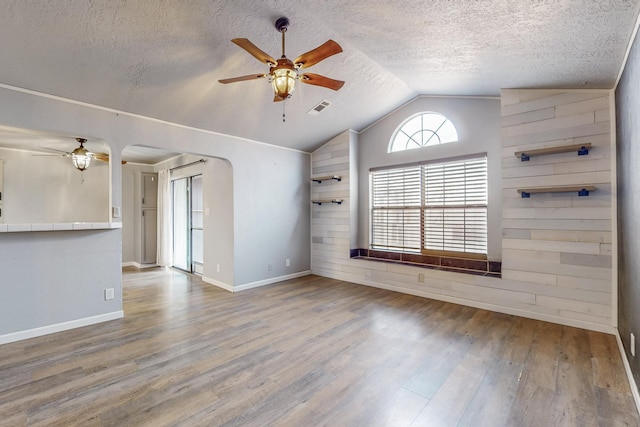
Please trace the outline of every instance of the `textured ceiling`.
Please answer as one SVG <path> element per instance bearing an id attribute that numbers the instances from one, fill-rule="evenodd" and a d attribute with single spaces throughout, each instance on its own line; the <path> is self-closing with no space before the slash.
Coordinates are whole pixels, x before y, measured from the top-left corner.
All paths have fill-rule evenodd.
<path id="1" fill-rule="evenodd" d="M 447 95 L 498 95 L 500 88 L 520 87 L 611 88 L 615 83 L 638 13 L 640 1 L 504 0 L 407 1 L 357 0 L 330 1 L 308 0 L 286 1 L 272 0 L 153 0 L 141 1 L 101 0 L 87 1 L 67 0 L 45 1 L 3 0 L 0 15 L 0 83 L 11 85 L 195 127 L 308 151 L 348 128 L 360 130 L 393 109 L 420 94 Z M 280 35 L 272 25 L 279 16 L 286 16 L 292 21 L 287 36 L 287 56 L 293 58 L 333 38 L 345 50 L 307 70 L 347 82 L 339 92 L 308 85 L 298 85 L 292 99 L 282 103 L 273 103 L 271 88 L 265 79 L 221 85 L 217 79 L 269 71 L 266 67 L 229 40 L 244 36 L 276 59 L 280 53 Z M 306 112 L 324 98 L 333 104 L 317 117 Z M 283 103 L 288 121 L 282 123 Z"/>

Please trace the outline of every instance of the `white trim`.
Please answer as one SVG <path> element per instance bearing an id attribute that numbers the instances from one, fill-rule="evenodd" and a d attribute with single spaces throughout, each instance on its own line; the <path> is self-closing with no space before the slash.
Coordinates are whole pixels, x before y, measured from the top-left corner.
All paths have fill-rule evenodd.
<path id="1" fill-rule="evenodd" d="M 109 321 L 119 319 L 124 317 L 124 312 L 122 310 L 95 316 L 79 319 L 45 326 L 26 330 L 2 335 L 0 335 L 0 345 L 46 335 L 95 324 Z"/>
<path id="2" fill-rule="evenodd" d="M 172 126 L 180 128 L 204 133 L 217 136 L 225 136 L 237 140 L 296 152 L 306 154 L 311 154 L 309 152 L 287 147 L 267 143 L 250 139 L 208 130 L 180 124 L 150 117 L 88 103 L 65 98 L 58 96 L 32 90 L 9 85 L 0 82 L 0 88 L 58 101 L 89 108 L 117 114 Z"/>
<path id="3" fill-rule="evenodd" d="M 132 266 L 137 268 L 140 269 L 144 269 L 158 267 L 158 265 L 154 263 L 155 264 L 143 264 L 133 261 L 127 261 L 129 262 L 124 262 L 122 263 L 122 267 Z"/>
<path id="4" fill-rule="evenodd" d="M 445 295 L 416 290 L 367 280 L 360 280 L 356 281 L 352 276 L 348 277 L 343 277 L 339 274 L 328 275 L 326 271 L 321 274 L 315 272 L 311 273 L 321 276 L 346 281 L 350 283 L 378 288 L 421 297 L 452 303 L 487 310 L 537 320 L 599 332 L 610 334 L 616 334 L 616 329 L 610 325 L 595 323 L 539 313 L 497 305 Z"/>
<path id="5" fill-rule="evenodd" d="M 268 285 L 276 283 L 283 281 L 297 278 L 306 276 L 311 274 L 311 269 L 303 271 L 286 275 L 267 279 L 248 283 L 241 285 L 233 287 L 227 290 L 234 292 L 238 292 L 254 288 Z"/>
<path id="6" fill-rule="evenodd" d="M 640 12 L 636 18 L 635 25 L 628 43 L 623 60 L 621 65 L 612 90 L 616 90 L 626 67 L 627 61 L 636 38 L 639 30 L 640 24 Z"/>
<path id="7" fill-rule="evenodd" d="M 617 237 L 618 233 L 617 190 L 617 142 L 615 90 L 610 90 L 610 110 L 611 158 L 610 162 L 611 166 L 611 230 L 611 247 L 612 265 L 611 310 L 611 322 L 613 327 L 617 329 L 618 323 L 619 306 L 618 295 L 618 241 Z"/>
<path id="8" fill-rule="evenodd" d="M 200 278 L 207 283 L 213 285 L 230 292 L 238 292 L 279 282 L 309 275 L 312 272 L 309 270 L 291 274 L 249 283 L 243 284 L 244 285 L 235 286 L 219 281 L 209 277 L 203 276 Z"/>
<path id="9" fill-rule="evenodd" d="M 640 414 L 640 393 L 637 385 L 634 378 L 620 335 L 617 329 L 615 335 L 618 346 L 623 363 L 625 371 L 636 406 L 636 408 Z"/>
<path id="10" fill-rule="evenodd" d="M 233 285 L 230 285 L 205 276 L 201 276 L 201 279 L 206 283 L 211 284 L 225 290 L 230 292 L 234 292 L 234 289 Z"/>

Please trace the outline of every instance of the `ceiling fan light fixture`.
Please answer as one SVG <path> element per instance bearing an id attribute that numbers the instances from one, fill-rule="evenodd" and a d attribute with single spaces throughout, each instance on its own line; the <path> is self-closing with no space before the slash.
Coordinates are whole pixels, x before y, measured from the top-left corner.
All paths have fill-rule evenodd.
<path id="1" fill-rule="evenodd" d="M 273 70 L 272 85 L 275 96 L 282 99 L 286 99 L 291 96 L 295 88 L 295 82 L 297 77 L 297 73 L 293 69 L 283 68 Z"/>
<path id="2" fill-rule="evenodd" d="M 80 144 L 80 146 L 72 151 L 71 155 L 73 164 L 78 170 L 83 171 L 89 167 L 91 160 L 91 154 L 83 145 L 87 140 L 83 138 L 77 138 L 77 140 Z"/>

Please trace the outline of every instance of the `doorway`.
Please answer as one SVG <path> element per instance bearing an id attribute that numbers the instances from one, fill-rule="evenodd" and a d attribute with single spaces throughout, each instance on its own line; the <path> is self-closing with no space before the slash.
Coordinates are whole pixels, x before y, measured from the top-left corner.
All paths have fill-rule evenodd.
<path id="1" fill-rule="evenodd" d="M 192 273 L 203 275 L 203 195 L 202 174 L 171 180 L 172 208 L 173 248 L 173 267 Z"/>

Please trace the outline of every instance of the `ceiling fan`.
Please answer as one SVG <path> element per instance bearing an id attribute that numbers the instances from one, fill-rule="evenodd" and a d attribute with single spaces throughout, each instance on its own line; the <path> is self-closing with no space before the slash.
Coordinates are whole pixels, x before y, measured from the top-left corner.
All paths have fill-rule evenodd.
<path id="1" fill-rule="evenodd" d="M 60 155 L 71 158 L 74 165 L 78 170 L 83 171 L 89 167 L 92 158 L 100 161 L 109 162 L 109 155 L 106 153 L 97 153 L 91 152 L 84 147 L 84 143 L 86 143 L 87 139 L 77 137 L 76 141 L 81 145 L 70 152 L 47 147 L 41 147 L 49 150 L 61 153 Z M 126 162 L 122 160 L 122 164 L 126 164 Z"/>
<path id="2" fill-rule="evenodd" d="M 285 35 L 290 23 L 286 17 L 281 17 L 275 23 L 275 27 L 282 35 L 282 55 L 280 59 L 276 60 L 256 46 L 246 38 L 238 38 L 230 40 L 245 50 L 257 59 L 270 66 L 268 74 L 255 74 L 219 80 L 219 82 L 224 84 L 242 81 L 266 78 L 271 82 L 274 92 L 274 102 L 284 101 L 292 95 L 295 85 L 297 79 L 303 83 L 324 87 L 337 91 L 344 85 L 344 81 L 336 80 L 321 75 L 310 73 L 301 73 L 300 70 L 311 66 L 325 59 L 342 51 L 340 45 L 331 39 L 314 49 L 301 55 L 292 61 L 285 56 Z"/>

